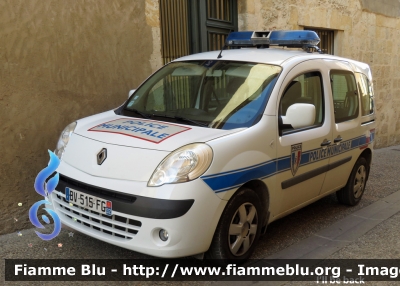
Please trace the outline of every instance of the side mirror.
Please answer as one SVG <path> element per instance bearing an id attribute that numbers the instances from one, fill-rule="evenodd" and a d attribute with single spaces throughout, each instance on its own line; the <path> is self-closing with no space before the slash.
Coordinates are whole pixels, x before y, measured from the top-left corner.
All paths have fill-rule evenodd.
<path id="1" fill-rule="evenodd" d="M 137 89 L 134 89 L 130 90 L 128 94 L 128 99 L 136 90 Z"/>
<path id="2" fill-rule="evenodd" d="M 289 124 L 295 129 L 310 126 L 314 124 L 316 115 L 315 106 L 311 104 L 299 103 L 297 103 L 290 106 L 289 107 L 286 112 L 286 116 L 281 116 L 283 125 L 284 124 Z"/>

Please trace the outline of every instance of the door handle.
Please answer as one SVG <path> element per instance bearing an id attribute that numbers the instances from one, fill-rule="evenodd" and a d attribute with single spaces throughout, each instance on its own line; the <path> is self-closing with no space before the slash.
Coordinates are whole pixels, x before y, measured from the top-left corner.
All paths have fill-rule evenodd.
<path id="1" fill-rule="evenodd" d="M 338 137 L 334 139 L 334 143 L 337 143 L 343 140 L 343 138 L 339 135 Z"/>
<path id="2" fill-rule="evenodd" d="M 322 147 L 327 146 L 331 144 L 331 141 L 326 139 L 324 139 L 324 140 L 321 144 Z"/>

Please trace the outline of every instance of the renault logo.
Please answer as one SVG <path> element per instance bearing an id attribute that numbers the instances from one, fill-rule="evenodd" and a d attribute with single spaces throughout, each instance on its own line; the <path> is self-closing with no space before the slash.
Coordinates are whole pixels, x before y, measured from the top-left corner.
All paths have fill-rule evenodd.
<path id="1" fill-rule="evenodd" d="M 107 156 L 107 150 L 108 149 L 104 148 L 97 154 L 97 164 L 100 165 L 106 160 Z"/>

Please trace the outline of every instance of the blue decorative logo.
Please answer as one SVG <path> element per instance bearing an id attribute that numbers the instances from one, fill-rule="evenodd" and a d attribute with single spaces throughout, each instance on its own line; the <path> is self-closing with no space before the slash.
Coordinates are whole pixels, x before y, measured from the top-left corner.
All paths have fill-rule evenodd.
<path id="1" fill-rule="evenodd" d="M 52 151 L 48 150 L 50 156 L 50 160 L 48 166 L 41 171 L 37 176 L 35 180 L 34 187 L 37 193 L 45 197 L 49 195 L 53 192 L 57 185 L 59 181 L 59 174 L 57 173 L 49 179 L 48 178 L 55 172 L 59 165 L 60 161 L 56 155 Z M 59 234 L 61 230 L 61 222 L 59 217 L 53 210 L 46 208 L 43 209 L 53 218 L 54 224 L 54 231 L 50 234 L 43 234 L 37 231 L 35 231 L 40 238 L 44 240 L 51 240 Z M 37 212 L 40 205 L 45 204 L 51 205 L 50 201 L 42 200 L 37 202 L 30 208 L 29 213 L 29 219 L 33 225 L 39 228 L 45 228 L 40 222 L 37 216 Z M 49 224 L 50 222 L 49 218 L 45 215 L 42 215 L 42 218 L 45 223 Z M 47 178 L 49 180 L 46 182 Z"/>
<path id="2" fill-rule="evenodd" d="M 298 143 L 300 144 L 291 145 L 291 172 L 294 177 L 300 165 L 302 152 L 302 143 Z"/>

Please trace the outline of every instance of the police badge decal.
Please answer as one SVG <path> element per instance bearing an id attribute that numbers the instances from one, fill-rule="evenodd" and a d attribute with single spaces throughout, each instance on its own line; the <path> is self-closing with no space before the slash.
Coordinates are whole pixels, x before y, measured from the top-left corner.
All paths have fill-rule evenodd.
<path id="1" fill-rule="evenodd" d="M 295 176 L 300 164 L 302 152 L 302 143 L 298 143 L 300 144 L 291 145 L 291 171 L 293 176 Z"/>

